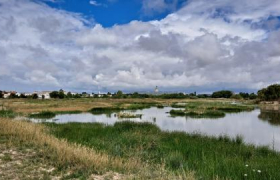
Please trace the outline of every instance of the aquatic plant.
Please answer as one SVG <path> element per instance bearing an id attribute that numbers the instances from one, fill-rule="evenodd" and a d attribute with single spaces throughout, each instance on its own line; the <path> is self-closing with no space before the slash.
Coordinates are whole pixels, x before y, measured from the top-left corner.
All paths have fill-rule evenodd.
<path id="1" fill-rule="evenodd" d="M 57 115 L 53 112 L 49 111 L 43 111 L 39 113 L 31 114 L 30 113 L 29 118 L 44 119 L 48 119 L 53 118 Z"/>
<path id="2" fill-rule="evenodd" d="M 117 117 L 120 118 L 141 118 L 142 116 L 142 114 L 134 114 L 126 112 L 121 112 L 117 114 Z"/>

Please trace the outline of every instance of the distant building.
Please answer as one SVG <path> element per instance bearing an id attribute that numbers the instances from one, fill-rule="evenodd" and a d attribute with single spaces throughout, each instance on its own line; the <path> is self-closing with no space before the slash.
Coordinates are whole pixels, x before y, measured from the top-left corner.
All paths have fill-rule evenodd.
<path id="1" fill-rule="evenodd" d="M 5 98 L 9 98 L 11 94 L 12 93 L 6 92 L 5 91 L 3 97 Z"/>
<path id="2" fill-rule="evenodd" d="M 15 91 L 11 91 L 7 92 L 4 92 L 4 93 L 3 97 L 6 98 L 8 98 L 12 95 L 16 95 L 17 92 Z"/>
<path id="3" fill-rule="evenodd" d="M 51 91 L 46 91 L 38 92 L 36 91 L 32 94 L 37 94 L 38 95 L 38 99 L 50 99 L 51 98 L 50 95 Z"/>

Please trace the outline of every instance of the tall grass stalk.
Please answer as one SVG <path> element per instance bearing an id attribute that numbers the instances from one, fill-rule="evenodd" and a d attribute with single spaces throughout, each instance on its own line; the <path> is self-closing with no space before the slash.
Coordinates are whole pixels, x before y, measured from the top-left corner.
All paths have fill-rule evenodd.
<path id="1" fill-rule="evenodd" d="M 81 171 L 86 174 L 90 173 L 101 174 L 110 171 L 119 172 L 125 174 L 126 179 L 181 179 L 194 180 L 194 173 L 190 171 L 185 176 L 168 171 L 162 166 L 152 166 L 149 164 L 143 162 L 137 158 L 124 159 L 119 157 L 112 157 L 105 153 L 101 153 L 89 147 L 80 144 L 68 142 L 66 139 L 59 139 L 50 134 L 49 129 L 45 126 L 41 124 L 35 124 L 30 122 L 13 120 L 12 119 L 0 118 L 0 135 L 8 136 L 12 139 L 31 143 L 43 149 L 46 156 L 51 157 L 58 167 L 71 167 L 74 169 Z"/>

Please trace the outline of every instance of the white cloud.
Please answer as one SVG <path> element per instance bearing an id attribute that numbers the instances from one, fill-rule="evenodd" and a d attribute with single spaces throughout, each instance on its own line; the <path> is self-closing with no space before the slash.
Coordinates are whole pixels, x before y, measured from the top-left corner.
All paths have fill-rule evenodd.
<path id="1" fill-rule="evenodd" d="M 175 11 L 177 6 L 178 0 L 164 1 L 166 0 L 143 0 L 142 3 L 142 10 L 144 14 L 145 15 L 150 16 L 154 14 L 161 13 L 168 11 Z"/>
<path id="2" fill-rule="evenodd" d="M 262 27 L 274 28 L 279 23 L 277 19 L 270 23 L 266 23 L 266 17 L 280 14 L 280 6 L 278 0 L 271 0 L 267 1 L 257 0 L 250 4 L 249 0 L 242 1 L 216 0 L 209 2 L 205 0 L 190 0 L 187 5 L 177 12 L 171 14 L 159 21 L 142 22 L 134 21 L 124 25 L 117 25 L 110 28 L 105 28 L 98 24 L 91 28 L 84 23 L 89 23 L 79 15 L 63 11 L 53 9 L 45 5 L 26 0 L 0 0 L 0 78 L 1 88 L 7 89 L 11 88 L 26 89 L 48 89 L 59 88 L 85 90 L 108 89 L 115 90 L 119 89 L 128 90 L 152 90 L 156 85 L 166 89 L 187 89 L 191 87 L 197 87 L 198 91 L 206 87 L 211 89 L 230 88 L 240 88 L 257 89 L 272 83 L 279 82 L 280 76 L 280 30 L 268 31 Z M 161 8 L 165 8 L 163 1 L 153 1 L 159 4 Z"/>
<path id="3" fill-rule="evenodd" d="M 94 6 L 100 6 L 103 5 L 94 0 L 90 0 L 89 3 L 90 4 Z"/>

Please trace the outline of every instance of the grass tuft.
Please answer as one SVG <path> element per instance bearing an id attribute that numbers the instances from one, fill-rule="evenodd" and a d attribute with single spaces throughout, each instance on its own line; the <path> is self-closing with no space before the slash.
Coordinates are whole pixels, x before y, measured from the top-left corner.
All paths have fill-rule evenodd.
<path id="1" fill-rule="evenodd" d="M 13 118 L 17 115 L 11 110 L 0 110 L 0 117 L 7 118 Z"/>
<path id="2" fill-rule="evenodd" d="M 53 118 L 57 115 L 53 112 L 49 111 L 42 111 L 42 112 L 34 114 L 30 114 L 29 117 L 29 118 L 44 119 L 48 119 Z"/>

